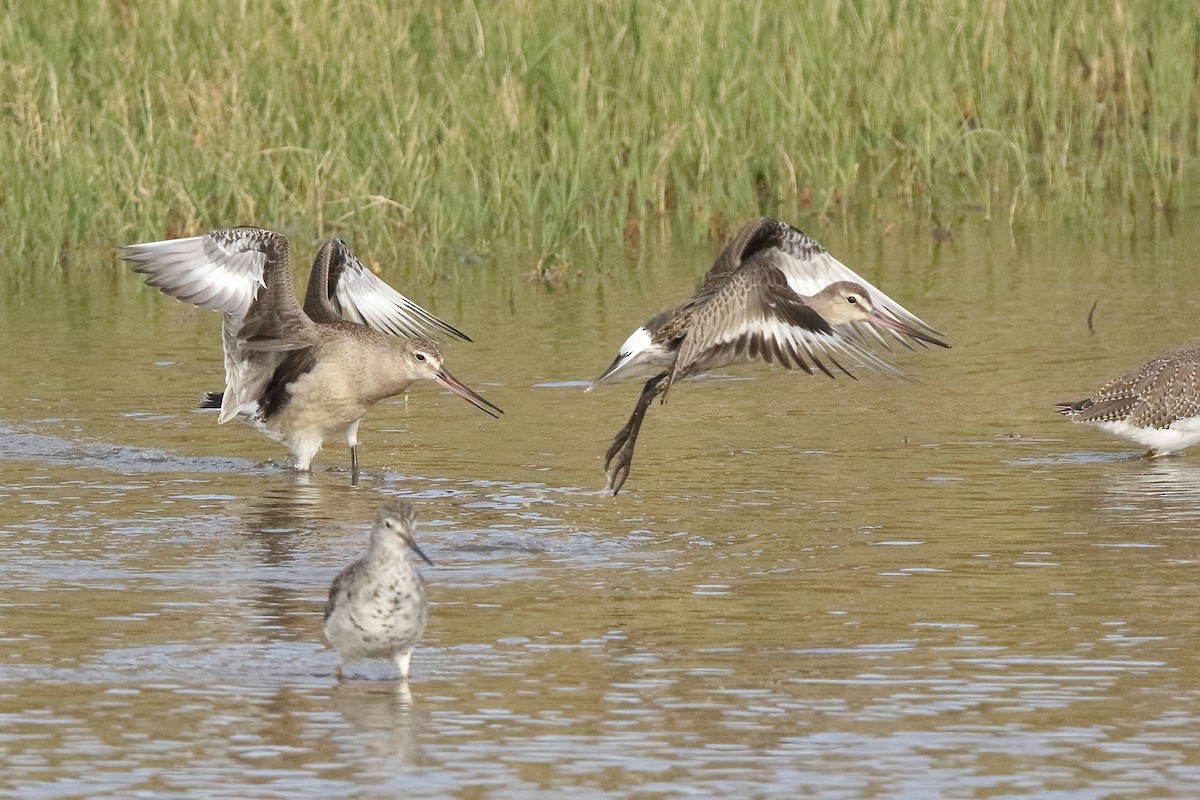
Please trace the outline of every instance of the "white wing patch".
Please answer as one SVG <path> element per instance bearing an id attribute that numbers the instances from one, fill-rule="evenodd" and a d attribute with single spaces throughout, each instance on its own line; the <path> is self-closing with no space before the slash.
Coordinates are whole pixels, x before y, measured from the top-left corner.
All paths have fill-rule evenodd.
<path id="1" fill-rule="evenodd" d="M 814 331 L 787 323 L 779 319 L 759 317 L 755 319 L 747 319 L 725 330 L 716 340 L 712 349 L 716 357 L 700 357 L 696 365 L 687 367 L 691 373 L 752 360 L 746 353 L 736 355 L 728 348 L 722 346 L 750 340 L 757 337 L 774 346 L 764 349 L 777 351 L 801 368 L 806 364 L 827 372 L 826 361 L 832 362 L 833 366 L 847 372 L 846 366 L 856 366 L 896 374 L 900 373 L 897 368 L 855 340 L 847 337 L 840 325 L 829 332 Z"/>
<path id="2" fill-rule="evenodd" d="M 135 265 L 133 271 L 148 275 L 146 283 L 175 298 L 193 305 L 242 318 L 246 315 L 260 287 L 264 286 L 265 253 L 261 250 L 262 238 L 256 230 L 232 230 L 220 239 L 212 235 L 123 246 L 123 258 Z"/>
<path id="3" fill-rule="evenodd" d="M 383 333 L 403 337 L 416 337 L 438 332 L 467 340 L 466 336 L 409 299 L 378 277 L 359 260 L 347 252 L 345 265 L 334 290 L 337 308 L 348 319 Z"/>
<path id="4" fill-rule="evenodd" d="M 199 307 L 223 313 L 222 334 L 226 383 L 218 423 L 224 423 L 240 415 L 253 417 L 258 407 L 257 400 L 283 354 L 247 352 L 239 343 L 241 326 L 265 281 L 267 265 L 266 242 L 278 234 L 255 228 L 215 230 L 203 236 L 123 246 L 123 258 L 134 265 L 134 271 L 149 276 L 146 283 L 175 298 Z"/>

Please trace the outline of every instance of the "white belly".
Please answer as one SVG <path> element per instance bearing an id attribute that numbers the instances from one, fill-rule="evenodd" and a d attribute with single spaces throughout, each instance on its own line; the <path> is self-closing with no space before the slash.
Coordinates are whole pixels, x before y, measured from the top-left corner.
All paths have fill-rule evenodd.
<path id="1" fill-rule="evenodd" d="M 296 461 L 296 468 L 302 470 L 308 469 L 313 458 L 320 449 L 326 435 L 337 434 L 345 436 L 352 431 L 371 404 L 359 399 L 354 381 L 348 380 L 337 368 L 336 362 L 319 362 L 314 369 L 289 384 L 289 399 L 281 411 L 267 420 L 266 427 L 286 443 Z"/>
<path id="2" fill-rule="evenodd" d="M 325 624 L 325 635 L 346 661 L 364 658 L 391 658 L 413 648 L 420 639 L 426 625 L 427 613 L 421 585 L 409 576 L 395 580 L 364 587 L 341 598 Z"/>
<path id="3" fill-rule="evenodd" d="M 1105 421 L 1092 423 L 1109 433 L 1129 440 L 1154 451 L 1158 454 L 1163 454 L 1184 449 L 1200 442 L 1200 416 L 1174 422 L 1169 428 L 1161 429 L 1134 426 L 1126 422 Z"/>

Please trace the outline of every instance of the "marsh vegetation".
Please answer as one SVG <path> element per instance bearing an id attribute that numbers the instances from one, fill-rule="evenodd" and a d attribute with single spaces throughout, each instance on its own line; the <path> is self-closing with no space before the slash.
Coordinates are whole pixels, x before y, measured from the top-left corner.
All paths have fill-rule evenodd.
<path id="1" fill-rule="evenodd" d="M 64 249 L 176 236 L 232 224 L 259 224 L 312 236 L 348 234 L 378 255 L 428 262 L 505 243 L 529 255 L 523 270 L 666 230 L 691 239 L 724 235 L 747 216 L 870 213 L 881 206 L 911 208 L 916 220 L 932 223 L 965 211 L 1009 219 L 1151 213 L 1181 205 L 1187 167 L 1200 147 L 1200 7 L 1190 3 L 977 3 L 946 0 L 780 3 L 531 0 L 497 5 L 301 0 L 274 3 L 83 0 L 48 13 L 40 3 L 11 3 L 0 23 L 0 219 L 6 261 L 49 262 Z"/>

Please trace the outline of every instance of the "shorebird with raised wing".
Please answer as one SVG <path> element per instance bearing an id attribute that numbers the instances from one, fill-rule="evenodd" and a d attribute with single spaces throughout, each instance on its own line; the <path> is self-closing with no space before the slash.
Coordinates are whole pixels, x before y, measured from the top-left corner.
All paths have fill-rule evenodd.
<path id="1" fill-rule="evenodd" d="M 934 329 L 827 253 L 820 244 L 794 227 L 774 219 L 761 218 L 744 226 L 717 258 L 693 297 L 654 316 L 630 335 L 609 367 L 588 389 L 613 378 L 650 374 L 629 421 L 615 437 L 606 454 L 607 489 L 618 494 L 628 475 L 638 434 L 649 405 L 660 394 L 664 399 L 673 383 L 717 368 L 760 360 L 813 373 L 815 368 L 832 378 L 835 370 L 854 377 L 839 358 L 856 367 L 893 372 L 899 371 L 870 348 L 889 345 L 881 329 L 909 348 L 915 344 L 949 347 Z"/>
<path id="2" fill-rule="evenodd" d="M 411 654 L 426 626 L 428 605 L 422 577 L 413 564 L 412 553 L 432 566 L 432 562 L 418 546 L 413 538 L 416 516 L 414 507 L 405 501 L 392 497 L 381 506 L 371 533 L 368 553 L 341 571 L 332 582 L 324 612 L 326 637 L 336 648 L 343 662 L 369 658 L 391 658 L 396 665 L 403 681 L 408 679 Z M 338 664 L 337 675 L 342 677 L 342 665 Z"/>
<path id="3" fill-rule="evenodd" d="M 247 227 L 212 231 L 202 236 L 124 246 L 122 255 L 135 272 L 148 275 L 147 284 L 176 299 L 224 314 L 222 330 L 226 384 L 225 392 L 208 394 L 200 406 L 220 408 L 219 424 L 240 417 L 287 445 L 297 470 L 308 471 L 327 434 L 341 434 L 350 448 L 352 480 L 358 476 L 357 433 L 361 419 L 375 402 L 400 394 L 418 379 L 430 379 L 496 418 L 503 411 L 457 380 L 444 368 L 441 348 L 427 333 L 467 337 L 394 290 L 358 260 L 341 240 L 333 239 L 322 246 L 314 261 L 303 309 L 294 294 L 289 243 L 283 235 L 267 230 Z"/>
<path id="4" fill-rule="evenodd" d="M 1057 410 L 1074 422 L 1091 424 L 1113 435 L 1130 440 L 1148 449 L 1146 456 L 1152 458 L 1184 449 L 1200 442 L 1200 347 L 1191 347 L 1153 359 L 1132 372 L 1107 383 L 1092 395 L 1082 400 L 1057 404 Z"/>

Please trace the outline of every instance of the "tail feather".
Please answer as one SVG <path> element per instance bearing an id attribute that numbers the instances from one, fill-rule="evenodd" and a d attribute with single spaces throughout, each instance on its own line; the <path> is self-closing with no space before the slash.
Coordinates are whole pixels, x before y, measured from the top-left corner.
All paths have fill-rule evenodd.
<path id="1" fill-rule="evenodd" d="M 223 400 L 223 392 L 218 392 L 210 391 L 205 393 L 195 408 L 202 409 L 221 409 Z"/>
<path id="2" fill-rule="evenodd" d="M 1090 397 L 1085 399 L 1071 402 L 1060 402 L 1056 403 L 1056 409 L 1058 413 L 1068 417 L 1072 417 L 1085 411 L 1092 407 L 1094 403 Z"/>

